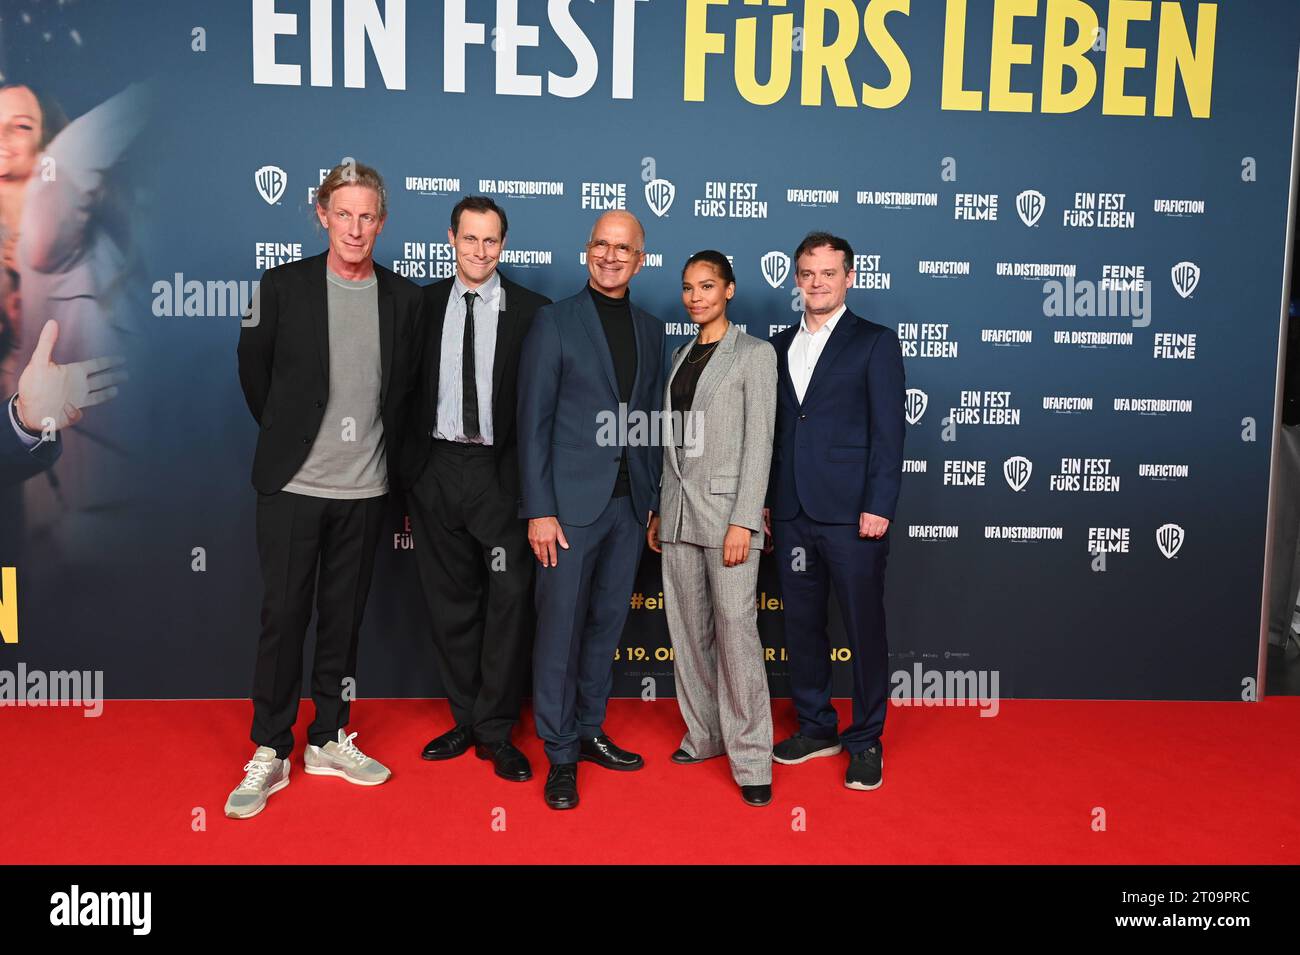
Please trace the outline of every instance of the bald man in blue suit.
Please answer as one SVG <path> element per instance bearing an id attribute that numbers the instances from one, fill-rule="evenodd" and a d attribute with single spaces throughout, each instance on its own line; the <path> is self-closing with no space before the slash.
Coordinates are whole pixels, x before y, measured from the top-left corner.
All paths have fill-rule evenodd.
<path id="1" fill-rule="evenodd" d="M 623 772 L 642 768 L 642 757 L 615 746 L 602 727 L 612 685 L 614 652 L 625 623 L 650 513 L 657 510 L 662 453 L 655 424 L 663 390 L 663 323 L 631 302 L 627 288 L 644 261 L 644 230 L 633 215 L 620 211 L 601 215 L 587 245 L 588 284 L 579 294 L 537 310 L 521 353 L 517 414 L 523 517 L 529 519 L 529 543 L 540 564 L 536 579 L 537 632 L 534 647 L 534 715 L 550 764 L 544 796 L 551 809 L 571 809 L 578 805 L 577 764 L 580 760 Z"/>

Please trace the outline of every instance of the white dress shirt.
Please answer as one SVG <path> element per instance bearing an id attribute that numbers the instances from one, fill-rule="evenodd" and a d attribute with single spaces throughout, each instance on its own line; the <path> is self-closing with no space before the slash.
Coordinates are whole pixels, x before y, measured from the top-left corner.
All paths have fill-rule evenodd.
<path id="1" fill-rule="evenodd" d="M 492 419 L 493 373 L 499 309 L 505 308 L 504 293 L 499 274 L 494 271 L 487 281 L 474 290 L 478 295 L 474 308 L 474 349 L 480 437 L 471 441 L 465 437 L 463 426 L 463 342 L 466 314 L 464 295 L 469 289 L 457 275 L 447 301 L 441 346 L 436 426 L 433 436 L 438 439 L 466 443 L 493 445 L 495 424 Z"/>
<path id="2" fill-rule="evenodd" d="M 806 313 L 801 319 L 799 329 L 792 341 L 787 353 L 789 370 L 799 402 L 803 402 L 808 386 L 820 356 L 836 325 L 847 309 L 846 305 L 842 305 L 815 333 L 809 331 L 806 322 Z"/>

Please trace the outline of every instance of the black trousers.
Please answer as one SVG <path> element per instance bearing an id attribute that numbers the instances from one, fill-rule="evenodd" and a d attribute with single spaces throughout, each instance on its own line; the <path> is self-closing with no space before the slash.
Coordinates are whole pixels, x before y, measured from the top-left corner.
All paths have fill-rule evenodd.
<path id="1" fill-rule="evenodd" d="M 476 741 L 488 743 L 508 739 L 517 720 L 528 679 L 534 622 L 531 595 L 535 558 L 527 542 L 527 521 L 519 518 L 517 497 L 501 489 L 492 448 L 436 440 L 427 465 L 408 497 L 418 568 L 431 619 L 434 658 L 457 725 L 471 727 Z"/>
<path id="2" fill-rule="evenodd" d="M 288 757 L 294 745 L 293 726 L 296 721 L 301 692 L 304 642 L 314 600 L 317 613 L 317 640 L 310 687 L 316 715 L 308 731 L 308 742 L 320 746 L 333 739 L 349 720 L 349 702 L 343 694 L 345 678 L 355 678 L 358 636 L 370 584 L 386 496 L 355 500 L 316 498 L 283 491 L 257 497 L 256 532 L 264 589 L 259 640 L 252 695 L 254 710 L 251 738 L 257 745 L 273 747 L 280 758 Z"/>
<path id="3" fill-rule="evenodd" d="M 827 739 L 837 736 L 838 716 L 832 704 L 833 672 L 827 628 L 829 591 L 834 589 L 851 657 L 853 684 L 852 723 L 839 737 L 850 754 L 865 751 L 880 741 L 888 706 L 889 670 L 884 599 L 885 574 L 889 549 L 889 534 L 879 540 L 858 537 L 857 524 L 823 524 L 812 520 L 802 509 L 792 520 L 772 520 L 779 578 L 782 589 L 784 630 L 787 647 L 791 691 L 799 721 L 800 733 L 810 738 Z M 803 559 L 796 565 L 791 556 L 798 547 Z"/>

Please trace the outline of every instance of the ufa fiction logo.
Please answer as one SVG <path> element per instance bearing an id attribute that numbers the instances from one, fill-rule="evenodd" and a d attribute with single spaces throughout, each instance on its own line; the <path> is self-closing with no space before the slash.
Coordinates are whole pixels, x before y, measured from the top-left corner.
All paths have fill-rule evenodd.
<path id="1" fill-rule="evenodd" d="M 1028 227 L 1034 227 L 1038 222 L 1044 212 L 1046 203 L 1045 196 L 1037 190 L 1025 190 L 1018 194 L 1016 201 L 1016 209 L 1024 225 Z"/>
<path id="2" fill-rule="evenodd" d="M 760 261 L 761 271 L 764 278 L 773 289 L 778 289 L 789 275 L 791 266 L 791 257 L 783 252 L 774 250 L 765 254 Z"/>
<path id="3" fill-rule="evenodd" d="M 920 421 L 928 406 L 928 395 L 920 389 L 908 388 L 905 395 L 905 415 L 908 424 L 915 425 Z"/>
<path id="4" fill-rule="evenodd" d="M 255 174 L 255 185 L 260 196 L 269 205 L 274 205 L 281 199 L 285 192 L 287 185 L 287 175 L 284 170 L 276 166 L 267 165 L 258 169 Z"/>
<path id="5" fill-rule="evenodd" d="M 1190 297 L 1198 285 L 1201 272 L 1199 267 L 1192 261 L 1182 261 L 1171 268 L 1171 278 L 1175 290 L 1182 298 L 1186 299 Z"/>
<path id="6" fill-rule="evenodd" d="M 1171 559 L 1176 556 L 1185 540 L 1185 532 L 1180 526 L 1172 523 L 1166 523 L 1156 530 L 1156 541 L 1160 551 L 1166 559 Z"/>
<path id="7" fill-rule="evenodd" d="M 664 217 L 671 207 L 675 197 L 675 185 L 670 181 L 663 179 L 653 179 L 645 185 L 645 196 L 647 204 L 652 212 L 658 217 Z"/>
<path id="8" fill-rule="evenodd" d="M 1026 487 L 1032 473 L 1032 462 L 1024 456 L 1014 456 L 1004 461 L 1003 467 L 1004 478 L 1013 491 L 1020 492 Z"/>
<path id="9" fill-rule="evenodd" d="M 151 934 L 151 892 L 84 892 L 74 883 L 68 892 L 56 892 L 51 897 L 50 925 L 58 927 L 79 926 L 107 927 L 111 926 L 130 927 L 134 935 L 141 936 Z"/>

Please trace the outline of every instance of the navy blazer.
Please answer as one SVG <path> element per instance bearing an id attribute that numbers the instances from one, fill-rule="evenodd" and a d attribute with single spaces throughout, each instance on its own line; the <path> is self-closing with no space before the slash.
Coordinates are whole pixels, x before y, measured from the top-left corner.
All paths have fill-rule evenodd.
<path id="1" fill-rule="evenodd" d="M 905 421 L 905 378 L 900 346 L 894 330 L 864 319 L 847 309 L 835 326 L 817 362 L 802 403 L 798 400 L 791 377 L 787 353 L 799 329 L 798 323 L 770 337 L 778 357 L 778 392 L 774 446 L 767 500 L 774 519 L 792 520 L 801 508 L 815 522 L 856 525 L 862 512 L 893 520 L 901 483 Z"/>
<path id="2" fill-rule="evenodd" d="M 619 470 L 621 430 L 626 427 L 628 464 L 634 510 L 642 522 L 657 508 L 662 460 L 658 423 L 663 383 L 663 323 L 654 316 L 631 303 L 637 358 L 636 375 L 626 416 L 620 415 L 617 383 L 612 356 L 594 303 L 586 286 L 578 294 L 537 310 L 524 342 L 519 369 L 517 419 L 522 501 L 520 516 L 529 519 L 555 515 L 563 524 L 590 526 L 609 503 Z"/>
<path id="3" fill-rule="evenodd" d="M 43 441 L 29 448 L 15 432 L 11 421 L 9 403 L 15 399 L 11 398 L 0 404 L 0 485 L 17 484 L 50 467 L 62 453 L 63 443 L 57 432 L 53 440 Z"/>

